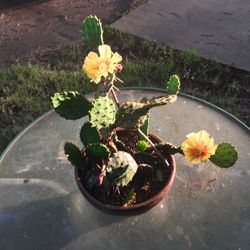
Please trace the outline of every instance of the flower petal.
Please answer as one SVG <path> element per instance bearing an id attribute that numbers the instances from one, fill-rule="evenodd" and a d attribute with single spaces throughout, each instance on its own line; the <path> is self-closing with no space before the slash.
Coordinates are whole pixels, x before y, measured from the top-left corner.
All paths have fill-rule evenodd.
<path id="1" fill-rule="evenodd" d="M 215 152 L 217 147 L 218 146 L 214 144 L 214 139 L 210 137 L 209 133 L 203 130 L 200 131 L 196 133 L 191 133 L 187 135 L 187 139 L 182 143 L 181 148 L 187 160 L 192 163 L 199 163 L 203 161 L 208 160 L 211 155 L 215 154 Z"/>
<path id="2" fill-rule="evenodd" d="M 122 57 L 119 53 L 115 52 L 112 57 L 111 59 L 111 63 L 114 64 L 116 64 L 122 61 Z"/>
<path id="3" fill-rule="evenodd" d="M 98 48 L 100 56 L 99 56 L 94 52 L 89 52 L 87 56 L 84 61 L 83 67 L 82 68 L 89 78 L 96 83 L 99 83 L 102 77 L 107 78 L 110 72 L 110 74 L 114 74 L 117 66 L 117 63 L 121 61 L 123 59 L 122 58 L 117 52 L 113 54 L 109 45 L 100 45 Z"/>
<path id="4" fill-rule="evenodd" d="M 99 55 L 100 53 L 100 58 L 104 60 L 109 60 L 111 58 L 112 54 L 111 49 L 109 45 L 107 45 L 103 44 L 105 45 L 101 45 L 98 47 Z"/>

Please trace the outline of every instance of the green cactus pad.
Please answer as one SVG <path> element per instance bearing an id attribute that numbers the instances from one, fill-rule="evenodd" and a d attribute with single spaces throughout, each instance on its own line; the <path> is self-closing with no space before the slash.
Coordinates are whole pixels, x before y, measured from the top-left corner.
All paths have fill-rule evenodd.
<path id="1" fill-rule="evenodd" d="M 94 143 L 87 146 L 87 152 L 88 156 L 95 158 L 106 158 L 110 155 L 110 151 L 107 146 L 101 143 Z"/>
<path id="2" fill-rule="evenodd" d="M 99 143 L 100 141 L 100 136 L 97 129 L 94 126 L 93 128 L 90 122 L 86 122 L 82 127 L 80 133 L 80 137 L 82 142 L 85 146 L 86 147 L 90 144 L 95 143 Z"/>
<path id="3" fill-rule="evenodd" d="M 68 91 L 70 92 L 55 93 L 53 97 L 51 98 L 52 100 L 52 104 L 54 109 L 58 114 L 67 119 L 74 120 L 84 117 L 84 116 L 88 115 L 88 113 L 91 108 L 91 104 L 85 97 L 81 95 L 76 91 Z"/>
<path id="4" fill-rule="evenodd" d="M 174 95 L 178 94 L 180 87 L 180 79 L 178 75 L 171 75 L 167 84 L 167 88 L 168 94 L 173 95 Z"/>
<path id="5" fill-rule="evenodd" d="M 216 165 L 222 168 L 228 168 L 234 165 L 238 158 L 238 153 L 233 145 L 232 145 L 228 143 L 223 143 L 219 144 L 214 155 L 213 155 L 208 159 Z"/>
<path id="6" fill-rule="evenodd" d="M 83 22 L 82 29 L 82 33 L 84 40 L 89 47 L 92 48 L 96 48 L 100 45 L 103 44 L 103 33 L 102 24 L 99 19 L 95 16 L 89 15 Z"/>
<path id="7" fill-rule="evenodd" d="M 145 140 L 139 140 L 136 144 L 136 146 L 137 150 L 141 152 L 145 151 L 148 146 L 148 142 Z"/>
<path id="8" fill-rule="evenodd" d="M 138 166 L 136 162 L 132 156 L 128 153 L 123 151 L 119 151 L 116 153 L 110 158 L 106 168 L 106 174 L 108 181 L 118 186 L 125 186 L 131 181 L 135 174 L 138 168 Z"/>
<path id="9" fill-rule="evenodd" d="M 93 126 L 99 129 L 102 128 L 106 127 L 113 124 L 115 121 L 115 119 L 116 111 L 114 102 L 110 98 L 106 97 L 98 97 L 92 101 L 92 108 L 89 112 L 90 117 L 89 118 L 90 121 L 92 125 Z"/>
<path id="10" fill-rule="evenodd" d="M 116 116 L 116 124 L 119 128 L 120 127 L 128 129 L 137 127 L 141 127 L 144 123 L 146 121 L 149 108 L 145 108 L 145 104 L 144 103 L 136 102 L 127 102 L 123 104 L 122 104 L 120 108 L 118 110 Z"/>
<path id="11" fill-rule="evenodd" d="M 78 168 L 85 168 L 87 165 L 87 161 L 84 159 L 82 154 L 78 147 L 73 144 L 69 142 L 66 142 L 64 146 L 64 150 L 65 154 L 70 162 L 71 162 L 71 164 Z"/>
<path id="12" fill-rule="evenodd" d="M 148 111 L 147 117 L 143 124 L 140 128 L 142 132 L 146 135 L 148 135 L 149 131 L 149 116 L 150 118 L 149 113 Z"/>

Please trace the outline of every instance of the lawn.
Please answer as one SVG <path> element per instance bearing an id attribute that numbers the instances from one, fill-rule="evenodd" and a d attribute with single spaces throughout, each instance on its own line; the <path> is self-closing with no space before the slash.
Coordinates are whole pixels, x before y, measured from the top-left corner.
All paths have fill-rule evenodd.
<path id="1" fill-rule="evenodd" d="M 249 126 L 250 124 L 249 100 L 250 92 L 250 72 L 240 70 L 211 61 L 203 59 L 196 51 L 181 51 L 175 50 L 165 45 L 144 39 L 138 38 L 128 34 L 106 27 L 104 39 L 105 43 L 110 44 L 113 50 L 119 52 L 123 57 L 123 64 L 124 68 L 119 77 L 125 82 L 124 86 L 143 86 L 164 88 L 168 78 L 172 74 L 178 74 L 182 82 L 182 92 L 201 98 L 214 104 L 230 112 Z M 81 68 L 84 58 L 88 50 L 85 45 L 82 43 L 49 56 L 44 61 L 39 64 L 15 65 L 0 71 L 0 115 L 2 127 L 0 133 L 0 153 L 20 131 L 36 118 L 51 108 L 50 96 L 56 91 L 69 90 L 77 90 L 83 93 L 87 93 L 95 90 L 95 86 L 91 84 L 82 71 Z"/>

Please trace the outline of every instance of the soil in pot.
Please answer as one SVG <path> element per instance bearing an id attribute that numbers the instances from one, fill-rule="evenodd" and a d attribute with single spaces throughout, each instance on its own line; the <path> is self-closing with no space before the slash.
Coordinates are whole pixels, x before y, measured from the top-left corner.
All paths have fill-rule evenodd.
<path id="1" fill-rule="evenodd" d="M 102 186 L 98 186 L 94 185 L 90 187 L 87 184 L 86 177 L 84 177 L 83 170 L 78 170 L 78 180 L 87 191 L 91 195 L 103 203 L 115 206 L 129 206 L 143 202 L 153 197 L 163 189 L 169 181 L 171 177 L 173 169 L 172 166 L 167 166 L 165 162 L 153 151 L 149 152 L 140 152 L 136 149 L 135 144 L 140 139 L 135 131 L 118 130 L 117 133 L 119 139 L 124 143 L 125 147 L 118 146 L 118 150 L 126 151 L 132 155 L 138 164 L 138 169 L 131 182 L 127 186 L 121 187 L 111 187 L 107 189 Z M 88 168 L 94 168 L 98 171 L 96 164 L 101 168 L 103 163 L 105 163 L 100 161 L 89 164 Z M 159 138 L 151 134 L 150 138 L 154 143 L 161 142 Z M 172 163 L 171 157 L 167 155 L 167 160 Z"/>

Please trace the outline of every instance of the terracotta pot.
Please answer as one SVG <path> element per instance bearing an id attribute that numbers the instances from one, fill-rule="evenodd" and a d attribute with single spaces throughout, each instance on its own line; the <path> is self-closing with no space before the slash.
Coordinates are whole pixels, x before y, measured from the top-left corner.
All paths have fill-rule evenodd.
<path id="1" fill-rule="evenodd" d="M 122 206 L 116 206 L 104 203 L 92 196 L 88 191 L 83 185 L 81 181 L 81 171 L 77 168 L 75 168 L 75 178 L 79 188 L 84 197 L 95 207 L 100 210 L 108 213 L 122 215 L 133 215 L 140 214 L 147 211 L 156 205 L 166 196 L 170 189 L 173 183 L 176 169 L 175 159 L 173 155 L 170 155 L 166 157 L 170 165 L 170 176 L 167 182 L 159 192 L 150 198 L 142 202 L 129 206 L 124 207 Z M 151 133 L 149 136 L 153 142 L 161 142 L 162 140 L 157 136 Z"/>

